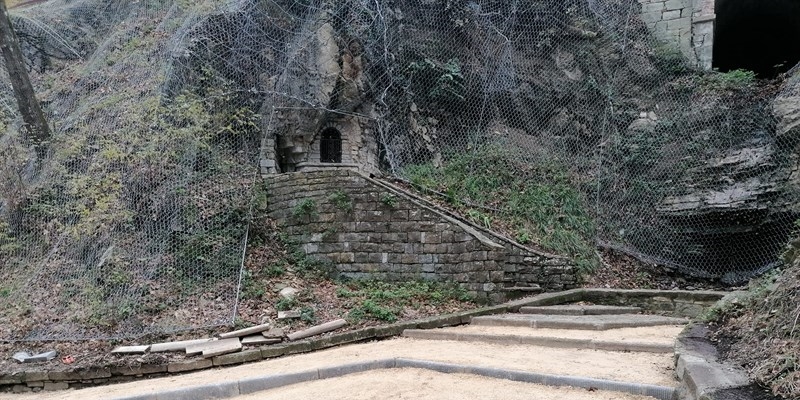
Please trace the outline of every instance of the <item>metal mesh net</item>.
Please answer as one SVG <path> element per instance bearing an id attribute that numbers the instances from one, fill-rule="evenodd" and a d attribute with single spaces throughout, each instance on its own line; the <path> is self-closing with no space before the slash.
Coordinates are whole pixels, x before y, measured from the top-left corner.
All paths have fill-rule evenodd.
<path id="1" fill-rule="evenodd" d="M 704 73 L 693 68 L 678 50 L 655 39 L 642 18 L 642 5 L 633 0 L 501 1 L 479 0 L 384 1 L 380 0 L 314 1 L 308 0 L 168 1 L 50 0 L 10 10 L 34 84 L 54 132 L 46 157 L 39 161 L 20 135 L 20 121 L 6 75 L 0 97 L 4 135 L 0 137 L 0 294 L 3 298 L 0 337 L 11 339 L 73 339 L 132 336 L 227 324 L 235 319 L 241 266 L 246 246 L 251 200 L 258 173 L 300 170 L 315 159 L 320 132 L 331 126 L 361 138 L 348 161 L 377 167 L 445 200 L 476 222 L 502 231 L 520 242 L 571 256 L 588 269 L 597 264 L 596 243 L 689 274 L 737 283 L 773 266 L 797 215 L 797 134 L 775 115 L 779 100 L 798 96 L 797 82 L 755 84 L 747 73 Z"/>

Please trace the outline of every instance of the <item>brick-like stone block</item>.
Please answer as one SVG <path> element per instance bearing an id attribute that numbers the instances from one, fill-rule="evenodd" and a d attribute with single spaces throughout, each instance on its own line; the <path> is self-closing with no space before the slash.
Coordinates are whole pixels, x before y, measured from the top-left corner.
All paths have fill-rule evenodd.
<path id="1" fill-rule="evenodd" d="M 224 355 L 213 357 L 212 361 L 214 366 L 220 366 L 238 364 L 260 360 L 262 359 L 262 352 L 258 349 L 253 350 L 249 350 L 231 354 Z"/>
<path id="2" fill-rule="evenodd" d="M 10 385 L 22 383 L 26 380 L 26 373 L 15 373 L 11 374 L 6 374 L 0 375 L 0 385 Z M 47 373 L 43 373 L 45 374 L 45 379 L 47 379 Z"/>
<path id="3" fill-rule="evenodd" d="M 671 11 L 666 11 L 662 13 L 661 19 L 665 21 L 668 21 L 677 19 L 681 18 L 681 10 L 669 10 Z"/>
<path id="4" fill-rule="evenodd" d="M 24 374 L 24 380 L 29 382 L 32 381 L 45 381 L 49 379 L 48 373 L 45 371 L 26 371 Z"/>
<path id="5" fill-rule="evenodd" d="M 48 374 L 48 379 L 52 381 L 76 381 L 81 380 L 81 376 L 77 372 L 73 371 L 49 371 Z"/>
<path id="6" fill-rule="evenodd" d="M 32 388 L 31 388 L 26 385 L 14 385 L 12 388 L 12 392 L 15 393 L 22 393 L 31 392 L 32 390 Z"/>
<path id="7" fill-rule="evenodd" d="M 69 384 L 65 382 L 45 382 L 44 386 L 44 390 L 46 391 L 50 391 L 65 390 L 69 388 Z"/>
<path id="8" fill-rule="evenodd" d="M 131 376 L 144 375 L 148 375 L 167 372 L 167 365 L 163 364 L 146 364 L 137 366 L 116 367 L 111 369 L 112 376 L 116 375 Z"/>
<path id="9" fill-rule="evenodd" d="M 685 8 L 692 8 L 692 0 L 667 0 L 664 4 L 665 10 L 679 10 Z"/>
<path id="10" fill-rule="evenodd" d="M 682 17 L 674 20 L 667 21 L 667 30 L 691 29 L 691 17 Z"/>
<path id="11" fill-rule="evenodd" d="M 168 372 L 173 373 L 189 371 L 204 369 L 209 368 L 213 366 L 213 361 L 210 359 L 202 359 L 193 361 L 181 362 L 169 363 L 167 367 Z"/>

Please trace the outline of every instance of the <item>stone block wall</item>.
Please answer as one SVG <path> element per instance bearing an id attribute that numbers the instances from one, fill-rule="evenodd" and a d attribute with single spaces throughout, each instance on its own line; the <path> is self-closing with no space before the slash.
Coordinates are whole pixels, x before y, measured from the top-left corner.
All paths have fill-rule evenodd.
<path id="1" fill-rule="evenodd" d="M 576 287 L 579 283 L 576 270 L 567 259 L 533 251 L 497 238 L 426 204 L 423 200 L 371 179 L 356 171 L 344 169 L 331 169 L 317 171 L 267 175 L 270 215 L 288 235 L 301 244 L 307 254 L 334 264 L 342 276 L 360 279 L 405 280 L 426 279 L 456 282 L 482 302 L 499 302 L 505 300 L 511 287 L 540 285 L 544 290 L 560 290 Z"/>
<path id="2" fill-rule="evenodd" d="M 712 69 L 713 53 L 713 41 L 715 16 L 714 11 L 714 0 L 638 0 L 641 5 L 641 18 L 659 40 L 668 45 L 674 46 L 694 65 L 700 68 L 708 70 Z"/>

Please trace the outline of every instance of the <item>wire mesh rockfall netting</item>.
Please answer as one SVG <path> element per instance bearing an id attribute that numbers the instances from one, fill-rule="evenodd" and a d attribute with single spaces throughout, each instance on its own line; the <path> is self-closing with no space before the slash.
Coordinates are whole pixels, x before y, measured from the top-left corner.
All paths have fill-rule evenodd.
<path id="1" fill-rule="evenodd" d="M 254 71 L 241 72 L 253 41 L 263 39 L 264 32 L 229 20 L 230 32 L 219 31 L 218 18 L 249 20 L 252 25 L 266 25 L 248 16 L 247 5 L 223 5 L 151 1 L 60 1 L 55 0 L 11 11 L 35 86 L 54 130 L 45 158 L 38 160 L 23 144 L 14 112 L 6 112 L 2 150 L 3 186 L 0 208 L 0 267 L 3 277 L 2 337 L 9 339 L 71 339 L 132 336 L 232 323 L 234 316 L 252 189 L 257 173 L 259 132 L 255 97 L 240 90 Z M 196 62 L 207 53 L 217 55 L 215 63 Z M 14 104 L 9 92 L 4 94 L 4 103 Z"/>
<path id="2" fill-rule="evenodd" d="M 232 323 L 235 317 L 240 273 L 257 173 L 301 170 L 315 161 L 341 161 L 373 166 L 440 194 L 476 222 L 500 230 L 520 242 L 571 256 L 588 269 L 597 263 L 595 244 L 616 248 L 685 273 L 737 282 L 773 265 L 797 214 L 796 126 L 786 119 L 800 84 L 791 80 L 756 84 L 748 73 L 702 73 L 690 67 L 678 50 L 655 40 L 640 18 L 641 5 L 635 0 L 553 0 L 531 1 L 447 0 L 247 0 L 227 1 L 139 0 L 48 0 L 11 10 L 35 88 L 54 131 L 45 157 L 37 157 L 25 142 L 9 85 L 0 92 L 4 135 L 0 137 L 0 295 L 3 301 L 0 337 L 8 339 L 70 339 L 132 336 Z M 319 156 L 319 133 L 334 126 L 346 140 L 343 158 Z"/>
<path id="3" fill-rule="evenodd" d="M 574 258 L 589 270 L 598 263 L 594 244 L 630 253 L 643 260 L 692 275 L 736 284 L 775 266 L 797 215 L 797 138 L 789 105 L 797 101 L 797 79 L 757 81 L 752 71 L 704 72 L 692 67 L 674 43 L 658 42 L 642 20 L 639 1 L 577 1 L 516 1 L 426 2 L 393 9 L 396 22 L 382 35 L 392 38 L 372 50 L 388 53 L 394 69 L 388 68 L 382 124 L 388 127 L 381 138 L 389 170 L 424 188 L 434 189 L 478 223 L 495 226 L 523 243 L 528 242 Z"/>

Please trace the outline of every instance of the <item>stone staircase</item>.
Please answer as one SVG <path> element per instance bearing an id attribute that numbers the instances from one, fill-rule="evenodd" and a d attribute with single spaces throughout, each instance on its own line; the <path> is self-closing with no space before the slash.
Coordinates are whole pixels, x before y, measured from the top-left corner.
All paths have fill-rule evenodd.
<path id="1" fill-rule="evenodd" d="M 517 313 L 500 314 L 473 317 L 468 325 L 428 330 L 422 329 L 408 329 L 403 332 L 404 337 L 420 340 L 471 342 L 474 346 L 501 345 L 501 351 L 508 344 L 507 351 L 523 354 L 531 354 L 530 363 L 542 364 L 551 361 L 538 357 L 543 352 L 560 350 L 565 360 L 581 360 L 589 349 L 606 353 L 599 356 L 623 360 L 622 364 L 634 369 L 641 365 L 643 354 L 661 357 L 674 352 L 676 338 L 687 323 L 687 319 L 644 314 L 639 307 L 573 304 L 548 306 L 522 306 Z M 583 388 L 598 388 L 665 400 L 676 400 L 681 396 L 677 381 L 667 384 L 655 385 L 637 382 L 595 379 L 587 372 L 574 375 L 559 375 L 555 370 L 541 374 L 541 382 L 550 385 Z M 668 375 L 662 383 L 672 381 Z M 506 376 L 515 372 L 506 370 Z"/>
<path id="2" fill-rule="evenodd" d="M 470 325 L 432 330 L 412 329 L 404 331 L 403 337 L 428 340 L 444 340 L 522 345 L 612 351 L 646 352 L 657 353 L 672 353 L 674 348 L 674 338 L 665 336 L 657 338 L 647 336 L 636 332 L 636 328 L 664 326 L 672 326 L 677 333 L 683 325 L 689 323 L 687 319 L 644 314 L 640 308 L 596 305 L 558 305 L 553 306 L 521 307 L 517 313 L 482 316 L 472 318 Z"/>

